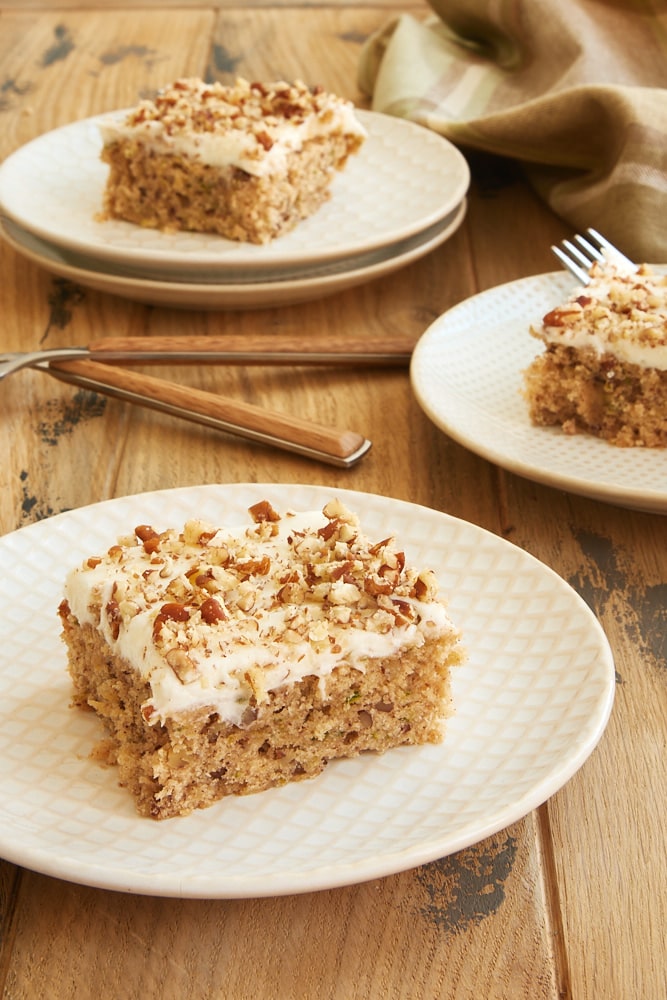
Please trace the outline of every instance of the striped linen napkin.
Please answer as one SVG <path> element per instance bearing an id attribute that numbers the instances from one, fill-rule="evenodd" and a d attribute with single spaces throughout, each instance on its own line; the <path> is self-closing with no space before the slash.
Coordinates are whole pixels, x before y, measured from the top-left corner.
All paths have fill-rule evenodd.
<path id="1" fill-rule="evenodd" d="M 554 211 L 577 231 L 593 225 L 638 261 L 667 262 L 667 89 L 667 0 L 517 0 L 511 4 L 490 0 L 429 0 L 434 12 L 421 19 L 406 13 L 393 18 L 364 44 L 358 70 L 359 87 L 372 98 L 373 110 L 409 118 L 441 133 L 456 145 L 507 156 L 520 162 L 534 187 Z"/>

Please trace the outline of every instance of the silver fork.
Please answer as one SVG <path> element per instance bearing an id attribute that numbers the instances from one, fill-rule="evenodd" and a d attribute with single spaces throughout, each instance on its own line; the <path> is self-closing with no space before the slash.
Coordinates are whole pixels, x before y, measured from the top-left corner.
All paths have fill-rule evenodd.
<path id="1" fill-rule="evenodd" d="M 89 353 L 86 348 L 67 347 L 27 352 L 10 352 L 0 353 L 0 381 L 17 371 L 29 367 L 38 367 L 44 362 L 74 360 L 87 357 Z"/>
<path id="2" fill-rule="evenodd" d="M 562 240 L 560 246 L 552 245 L 551 250 L 565 267 L 570 271 L 577 280 L 586 285 L 590 281 L 589 271 L 592 264 L 609 258 L 631 271 L 637 270 L 637 265 L 595 229 L 587 228 L 585 236 L 577 234 L 573 237 L 574 241 Z"/>

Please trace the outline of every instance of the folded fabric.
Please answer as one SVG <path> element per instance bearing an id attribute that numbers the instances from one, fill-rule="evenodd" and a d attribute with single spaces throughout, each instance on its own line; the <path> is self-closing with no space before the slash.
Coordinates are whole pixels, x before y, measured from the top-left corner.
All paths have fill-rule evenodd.
<path id="1" fill-rule="evenodd" d="M 667 89 L 667 0 L 521 0 L 503 5 L 493 0 L 431 0 L 434 13 L 421 20 L 407 13 L 393 18 L 364 44 L 359 65 L 359 87 L 372 98 L 373 110 L 408 118 L 437 131 L 455 144 L 510 157 L 520 162 L 534 187 L 556 213 L 577 231 L 593 225 L 638 261 L 667 262 Z"/>

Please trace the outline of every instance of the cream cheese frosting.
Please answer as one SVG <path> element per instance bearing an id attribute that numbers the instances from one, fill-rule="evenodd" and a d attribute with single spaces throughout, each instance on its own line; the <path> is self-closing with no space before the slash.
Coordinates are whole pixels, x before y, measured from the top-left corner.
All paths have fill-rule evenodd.
<path id="1" fill-rule="evenodd" d="M 267 176 L 285 169 L 289 154 L 299 149 L 309 140 L 338 133 L 355 136 L 362 142 L 367 133 L 356 117 L 352 103 L 318 88 L 310 89 L 302 82 L 252 83 L 239 77 L 232 87 L 189 78 L 180 80 L 160 91 L 153 100 L 145 100 L 123 118 L 110 116 L 100 122 L 100 131 L 105 145 L 122 140 L 139 140 L 157 152 L 183 155 L 217 168 L 238 168 L 253 176 Z"/>
<path id="2" fill-rule="evenodd" d="M 318 512 L 277 514 L 265 500 L 250 508 L 251 524 L 236 528 L 218 528 L 193 519 L 180 531 L 139 526 L 133 536 L 122 538 L 102 556 L 89 558 L 67 576 L 64 596 L 78 622 L 100 629 L 109 647 L 148 680 L 152 694 L 141 710 L 151 724 L 200 706 L 215 709 L 224 720 L 239 725 L 252 704 L 260 704 L 271 690 L 313 675 L 325 689 L 327 676 L 342 663 L 362 671 L 365 658 L 388 656 L 423 645 L 427 638 L 456 634 L 432 572 L 408 568 L 392 537 L 372 544 L 362 532 L 357 518 L 336 500 Z"/>
<path id="3" fill-rule="evenodd" d="M 667 276 L 660 275 L 647 265 L 632 269 L 610 258 L 591 267 L 589 283 L 582 289 L 575 291 L 564 304 L 552 310 L 544 317 L 542 326 L 530 329 L 533 334 L 547 344 L 559 344 L 580 350 L 589 349 L 600 355 L 610 355 L 623 362 L 662 371 L 667 370 Z"/>

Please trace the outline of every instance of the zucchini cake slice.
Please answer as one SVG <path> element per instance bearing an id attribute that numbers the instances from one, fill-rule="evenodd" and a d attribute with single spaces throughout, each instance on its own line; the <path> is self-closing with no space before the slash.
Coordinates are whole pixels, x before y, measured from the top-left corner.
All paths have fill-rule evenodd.
<path id="1" fill-rule="evenodd" d="M 460 633 L 450 619 L 433 571 L 411 568 L 392 537 L 372 543 L 362 531 L 358 517 L 333 498 L 322 511 L 277 513 L 265 499 L 252 506 L 247 525 L 221 528 L 193 519 L 180 530 L 142 525 L 98 556 L 91 556 L 69 573 L 59 611 L 76 705 L 92 708 L 105 724 L 106 734 L 95 755 L 118 765 L 119 781 L 130 790 L 140 814 L 158 819 L 183 815 L 229 795 L 255 792 L 319 774 L 329 760 L 411 744 L 439 742 L 451 707 L 449 670 L 464 659 Z"/>
<path id="2" fill-rule="evenodd" d="M 330 195 L 331 180 L 363 143 L 366 133 L 356 116 L 352 103 L 318 88 L 309 89 L 303 82 L 252 83 L 240 77 L 232 87 L 185 77 L 162 89 L 154 99 L 143 100 L 123 118 L 108 116 L 100 125 L 103 142 L 101 158 L 109 167 L 101 219 L 120 219 L 145 227 L 169 231 L 183 230 L 217 234 L 228 239 L 263 244 L 294 228 L 299 221 L 313 214 Z"/>
<path id="3" fill-rule="evenodd" d="M 589 283 L 543 317 L 542 325 L 531 328 L 531 334 L 544 342 L 545 350 L 525 371 L 525 391 L 532 423 L 541 426 L 559 426 L 568 434 L 582 432 L 597 436 L 618 447 L 640 446 L 657 448 L 667 446 L 667 276 L 656 273 L 649 265 L 644 264 L 634 270 L 610 258 L 591 267 Z"/>

